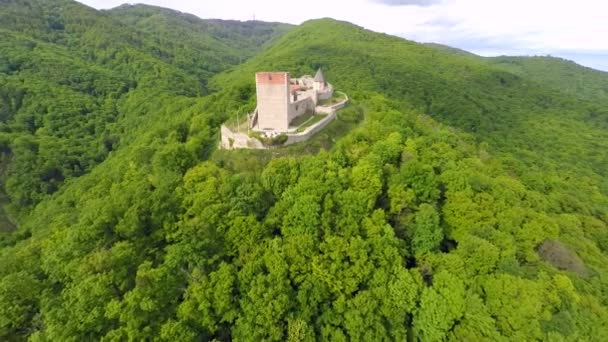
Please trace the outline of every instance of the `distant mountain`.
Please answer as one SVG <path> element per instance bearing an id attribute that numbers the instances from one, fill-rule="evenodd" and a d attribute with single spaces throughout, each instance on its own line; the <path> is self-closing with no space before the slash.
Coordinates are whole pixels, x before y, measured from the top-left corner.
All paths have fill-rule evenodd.
<path id="1" fill-rule="evenodd" d="M 312 20 L 296 26 L 273 23 L 207 20 L 157 7 L 127 4 L 108 11 L 98 11 L 69 0 L 0 0 L 0 169 L 2 184 L 0 226 L 0 340 L 261 341 L 366 340 L 455 341 L 601 340 L 608 335 L 608 151 L 607 74 L 553 58 L 481 57 L 444 46 L 416 43 L 331 19 Z M 338 112 L 338 118 L 306 143 L 263 151 L 228 151 L 217 149 L 219 127 L 227 120 L 255 108 L 254 72 L 261 70 L 287 71 L 295 75 L 311 74 L 319 68 L 336 89 L 349 93 L 349 105 Z"/>
<path id="2" fill-rule="evenodd" d="M 605 72 L 582 66 L 563 58 L 547 56 L 515 56 L 481 57 L 466 51 L 439 44 L 431 43 L 425 43 L 425 45 L 447 53 L 459 56 L 466 56 L 486 61 L 493 66 L 497 67 L 517 75 L 534 81 L 559 91 L 567 92 L 578 97 L 583 97 L 590 100 L 606 101 L 608 98 L 608 86 Z"/>
<path id="3" fill-rule="evenodd" d="M 444 52 L 451 54 L 465 56 L 473 57 L 478 55 L 476 55 L 470 52 L 460 49 L 451 47 L 446 45 L 434 43 L 424 43 L 424 45 L 435 49 Z"/>
<path id="4" fill-rule="evenodd" d="M 234 64 L 239 64 L 262 49 L 272 40 L 289 30 L 292 25 L 277 23 L 268 23 L 257 21 L 250 21 L 246 22 L 218 20 L 214 19 L 204 20 L 192 15 L 158 7 L 143 5 L 123 5 L 106 12 L 113 18 L 147 33 L 154 38 L 155 46 L 162 47 L 172 52 L 172 62 L 177 65 L 192 69 L 200 68 L 204 66 L 216 72 L 222 70 L 221 66 L 227 63 Z M 197 51 L 198 56 L 192 56 L 192 51 Z"/>
<path id="5" fill-rule="evenodd" d="M 608 73 L 581 66 L 573 62 L 561 58 L 551 57 L 513 57 L 503 56 L 489 59 L 492 65 L 496 66 L 513 73 L 528 78 L 557 90 L 590 100 L 608 103 Z"/>

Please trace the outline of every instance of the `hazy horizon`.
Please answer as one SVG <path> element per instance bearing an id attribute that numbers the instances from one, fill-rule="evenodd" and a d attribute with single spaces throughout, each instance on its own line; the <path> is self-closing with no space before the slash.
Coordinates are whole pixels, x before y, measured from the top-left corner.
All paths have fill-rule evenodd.
<path id="1" fill-rule="evenodd" d="M 520 56 L 549 55 L 575 61 L 579 64 L 608 72 L 608 47 L 604 39 L 608 34 L 608 22 L 601 17 L 608 12 L 608 5 L 599 1 L 581 0 L 575 4 L 563 1 L 538 0 L 531 4 L 525 0 L 497 1 L 455 0 L 370 0 L 334 1 L 308 0 L 306 6 L 300 6 L 295 10 L 278 0 L 266 0 L 251 2 L 232 0 L 208 3 L 192 0 L 143 0 L 136 2 L 168 8 L 209 19 L 256 20 L 288 23 L 297 25 L 307 20 L 324 17 L 348 21 L 374 31 L 395 35 L 418 42 L 442 44 L 461 49 L 483 56 L 497 56 L 501 55 Z M 80 0 L 80 2 L 98 9 L 109 9 L 125 4 L 124 0 Z"/>

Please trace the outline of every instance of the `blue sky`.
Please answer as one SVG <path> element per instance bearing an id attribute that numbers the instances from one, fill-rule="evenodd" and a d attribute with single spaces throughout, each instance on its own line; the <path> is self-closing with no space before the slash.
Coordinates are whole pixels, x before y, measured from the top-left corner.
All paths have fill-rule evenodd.
<path id="1" fill-rule="evenodd" d="M 137 2 L 166 7 L 196 15 L 202 18 L 212 18 L 250 20 L 254 17 L 259 20 L 284 22 L 298 24 L 309 19 L 328 17 L 348 21 L 375 31 L 401 36 L 415 41 L 440 43 L 463 49 L 483 56 L 510 55 L 553 55 L 573 60 L 580 64 L 608 72 L 608 1 L 598 0 L 485 0 L 356 0 L 340 1 L 318 0 L 293 1 L 277 0 L 141 0 Z M 112 8 L 126 2 L 122 0 L 80 0 L 85 4 L 100 9 Z"/>

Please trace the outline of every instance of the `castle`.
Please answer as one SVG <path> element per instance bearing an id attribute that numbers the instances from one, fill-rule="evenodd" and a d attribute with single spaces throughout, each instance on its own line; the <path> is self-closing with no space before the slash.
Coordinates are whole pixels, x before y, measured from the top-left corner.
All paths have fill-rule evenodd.
<path id="1" fill-rule="evenodd" d="M 314 78 L 307 76 L 291 80 L 288 72 L 260 72 L 256 73 L 257 108 L 250 121 L 252 130 L 265 131 L 283 133 L 290 131 L 290 123 L 298 117 L 307 113 L 313 113 L 319 101 L 328 99 L 333 96 L 333 89 L 326 81 L 320 68 Z"/>
<path id="2" fill-rule="evenodd" d="M 226 149 L 246 148 L 253 149 L 264 149 L 289 145 L 304 141 L 321 130 L 337 117 L 336 111 L 344 107 L 349 102 L 346 94 L 339 92 L 334 93 L 333 87 L 326 81 L 320 68 L 314 78 L 308 75 L 292 80 L 287 72 L 259 72 L 255 74 L 256 86 L 257 107 L 253 113 L 248 113 L 246 122 L 239 121 L 237 112 L 235 123 L 221 125 L 219 148 Z"/>

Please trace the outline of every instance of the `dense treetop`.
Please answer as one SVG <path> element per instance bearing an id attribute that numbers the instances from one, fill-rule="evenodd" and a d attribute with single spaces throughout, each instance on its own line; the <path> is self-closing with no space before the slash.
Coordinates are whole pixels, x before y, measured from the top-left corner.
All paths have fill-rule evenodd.
<path id="1" fill-rule="evenodd" d="M 261 340 L 284 341 L 341 340 L 602 341 L 608 330 L 608 75 L 554 58 L 484 58 L 441 46 L 419 44 L 329 19 L 309 21 L 297 27 L 273 23 L 206 20 L 160 8 L 136 5 L 100 12 L 68 0 L 0 0 L 0 144 L 4 210 L 0 214 L 0 274 L 0 339 L 9 341 L 152 340 Z M 348 93 L 352 102 L 328 128 L 304 144 L 265 151 L 218 151 L 218 126 L 237 111 L 255 107 L 254 71 L 283 70 L 299 75 L 314 72 L 319 66 L 335 87 Z"/>

